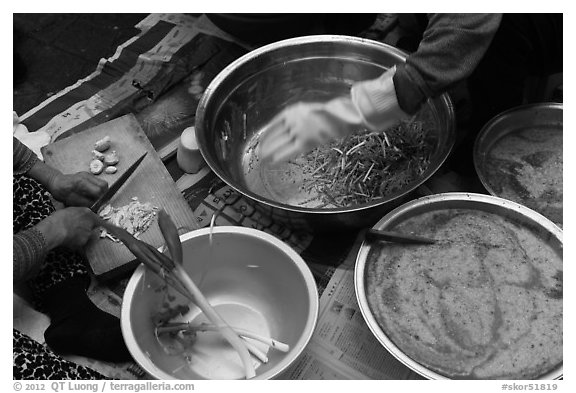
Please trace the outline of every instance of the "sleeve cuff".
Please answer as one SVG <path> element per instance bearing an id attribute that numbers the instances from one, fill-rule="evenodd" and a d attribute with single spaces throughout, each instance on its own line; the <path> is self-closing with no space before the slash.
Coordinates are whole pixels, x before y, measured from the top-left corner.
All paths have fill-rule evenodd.
<path id="1" fill-rule="evenodd" d="M 26 161 L 19 169 L 20 169 L 18 174 L 24 174 L 30 171 L 38 161 L 40 161 L 38 157 L 34 154 L 32 152 L 32 154 Z"/>
<path id="2" fill-rule="evenodd" d="M 24 174 L 28 172 L 39 160 L 38 156 L 30 149 L 19 140 L 13 136 L 13 174 L 18 175 Z"/>
<path id="3" fill-rule="evenodd" d="M 397 98 L 399 106 L 408 114 L 415 114 L 426 101 L 428 96 L 432 96 L 433 92 L 427 92 L 421 89 L 420 86 L 425 86 L 425 82 L 413 68 L 404 63 L 399 65 L 396 72 L 393 77 L 393 82 L 397 92 Z"/>
<path id="4" fill-rule="evenodd" d="M 352 100 L 356 106 L 363 119 L 364 123 L 373 131 L 378 131 L 386 128 L 396 121 L 409 117 L 399 106 L 393 81 L 393 76 L 395 72 L 395 66 L 376 79 L 359 82 L 353 85 L 351 91 Z"/>
<path id="5" fill-rule="evenodd" d="M 13 281 L 16 282 L 20 281 L 28 276 L 30 272 L 36 269 L 45 258 L 48 252 L 46 241 L 43 234 L 35 228 L 31 228 L 20 232 L 14 236 L 13 243 L 13 249 L 14 253 L 13 258 Z"/>

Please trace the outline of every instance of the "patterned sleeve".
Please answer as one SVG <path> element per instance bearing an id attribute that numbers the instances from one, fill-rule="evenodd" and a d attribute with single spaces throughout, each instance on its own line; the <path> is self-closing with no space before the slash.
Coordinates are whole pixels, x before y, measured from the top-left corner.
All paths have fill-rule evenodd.
<path id="1" fill-rule="evenodd" d="M 28 172 L 36 163 L 39 159 L 34 152 L 13 136 L 13 174 L 19 175 Z"/>
<path id="2" fill-rule="evenodd" d="M 13 235 L 13 282 L 17 283 L 27 278 L 32 271 L 39 267 L 46 256 L 47 252 L 47 247 L 45 239 L 41 232 L 34 228 L 30 228 Z"/>

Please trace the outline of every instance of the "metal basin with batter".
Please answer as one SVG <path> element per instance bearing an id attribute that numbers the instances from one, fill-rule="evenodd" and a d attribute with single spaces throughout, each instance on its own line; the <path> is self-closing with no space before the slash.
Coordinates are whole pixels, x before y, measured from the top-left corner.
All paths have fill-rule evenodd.
<path id="1" fill-rule="evenodd" d="M 545 315 L 536 308 L 551 309 L 551 303 L 537 306 L 535 300 L 526 302 L 519 319 L 526 317 L 526 322 L 516 322 L 517 336 L 505 335 L 506 326 L 520 306 L 505 308 L 512 298 L 504 295 L 506 288 L 522 293 L 522 288 L 528 288 L 526 298 L 536 299 L 545 285 L 552 285 L 533 269 L 531 275 L 523 275 L 528 269 L 514 269 L 510 258 L 500 267 L 509 274 L 495 277 L 495 256 L 490 249 L 484 254 L 475 250 L 469 238 L 457 238 L 455 229 L 444 229 L 438 243 L 450 242 L 449 238 L 458 239 L 454 246 L 438 250 L 430 247 L 424 254 L 402 245 L 410 257 L 406 259 L 409 266 L 394 258 L 394 244 L 364 242 L 358 254 L 355 267 L 355 288 L 359 307 L 368 326 L 380 343 L 403 364 L 428 379 L 442 379 L 457 378 L 439 370 L 454 359 L 471 358 L 485 350 L 479 342 L 492 340 L 491 348 L 501 350 L 522 348 L 520 342 L 527 346 L 539 346 L 532 339 L 539 336 L 537 329 L 545 321 L 556 321 L 557 316 Z M 481 214 L 487 213 L 538 235 L 539 243 L 531 249 L 549 249 L 561 260 L 563 252 L 563 231 L 540 214 L 517 203 L 489 195 L 465 193 L 444 193 L 416 199 L 395 209 L 383 217 L 373 228 L 384 230 L 394 230 L 410 219 L 424 215 L 436 214 L 438 227 L 452 228 L 454 221 L 447 221 L 441 216 L 449 210 L 460 209 Z M 529 358 L 538 366 L 532 372 L 540 379 L 560 379 L 563 374 L 563 363 L 561 359 L 555 366 L 539 369 L 544 357 L 551 350 L 550 346 L 540 352 L 542 358 L 531 352 Z M 488 327 L 480 341 L 471 334 L 462 340 L 464 329 L 457 323 L 467 319 L 476 321 L 472 325 Z M 499 370 L 521 362 L 516 356 L 505 357 L 494 354 L 485 363 L 498 358 L 502 363 L 495 363 Z M 424 328 L 406 340 L 411 332 L 408 327 L 399 334 L 395 324 L 406 326 L 408 320 L 418 320 Z M 467 298 L 477 307 L 470 307 L 466 313 L 450 313 L 449 309 Z M 441 356 L 432 360 L 425 348 L 433 348 L 450 341 L 454 344 L 442 347 Z M 516 241 L 519 231 L 510 231 L 510 247 L 522 250 L 521 241 Z M 493 320 L 475 318 L 491 306 L 495 311 Z M 541 259 L 541 271 L 554 271 L 553 263 L 546 259 Z M 445 274 L 439 282 L 432 266 L 446 264 L 442 269 Z M 428 236 L 434 225 L 427 224 L 414 234 Z M 411 302 L 423 308 L 407 311 L 405 304 Z M 554 294 L 556 305 L 562 297 L 562 285 L 558 293 Z M 553 339 L 562 342 L 562 331 L 554 333 Z M 459 298 L 450 297 L 451 291 L 458 292 Z M 412 288 L 400 283 L 404 277 Z M 473 278 L 478 285 L 466 286 Z M 447 331 L 447 340 L 438 332 Z M 488 298 L 481 295 L 483 290 L 490 294 Z M 474 377 L 462 375 L 458 378 L 470 379 Z M 465 251 L 456 252 L 459 244 Z M 383 303 L 388 305 L 388 311 L 384 312 Z M 496 235 L 486 233 L 485 238 Z M 486 289 L 478 290 L 484 284 Z M 490 280 L 482 281 L 490 275 Z M 379 282 L 387 285 L 374 285 Z M 499 243 L 506 244 L 504 239 Z"/>
<path id="2" fill-rule="evenodd" d="M 208 86 L 199 104 L 196 115 L 196 135 L 200 150 L 211 169 L 226 183 L 246 197 L 267 214 L 294 227 L 307 227 L 318 230 L 347 229 L 371 225 L 384 213 L 409 199 L 414 190 L 431 176 L 442 164 L 451 150 L 454 139 L 454 115 L 451 102 L 447 94 L 427 102 L 419 117 L 437 138 L 428 168 L 422 175 L 404 188 L 373 202 L 344 208 L 320 208 L 311 202 L 316 196 L 301 187 L 307 175 L 291 162 L 272 168 L 261 164 L 256 149 L 262 127 L 286 106 L 300 101 L 319 102 L 347 94 L 352 84 L 357 81 L 375 78 L 392 66 L 405 60 L 406 54 L 398 49 L 375 41 L 345 36 L 323 35 L 294 38 L 274 43 L 252 51 L 226 67 Z"/>

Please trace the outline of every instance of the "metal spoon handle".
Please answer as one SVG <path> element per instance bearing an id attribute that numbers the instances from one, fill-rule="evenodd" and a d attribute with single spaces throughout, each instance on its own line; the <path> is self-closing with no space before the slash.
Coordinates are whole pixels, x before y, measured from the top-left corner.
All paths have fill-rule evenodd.
<path id="1" fill-rule="evenodd" d="M 365 236 L 366 240 L 380 240 L 392 242 L 396 243 L 411 244 L 434 244 L 438 240 L 429 238 L 412 235 L 398 233 L 396 232 L 387 231 L 371 228 L 366 231 Z"/>

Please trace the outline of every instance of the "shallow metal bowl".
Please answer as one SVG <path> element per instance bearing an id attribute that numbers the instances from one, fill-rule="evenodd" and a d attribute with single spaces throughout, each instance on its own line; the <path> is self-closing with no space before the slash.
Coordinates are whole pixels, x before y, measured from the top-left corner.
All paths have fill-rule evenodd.
<path id="1" fill-rule="evenodd" d="M 496 214 L 526 226 L 539 233 L 547 244 L 554 245 L 555 251 L 562 256 L 563 240 L 563 234 L 561 229 L 542 215 L 515 202 L 492 196 L 480 194 L 458 193 L 444 193 L 417 199 L 407 203 L 395 209 L 382 218 L 373 228 L 392 230 L 395 226 L 411 217 L 425 213 L 449 209 L 471 209 Z M 395 344 L 377 320 L 369 303 L 366 285 L 367 280 L 369 256 L 374 247 L 374 243 L 364 241 L 357 256 L 354 279 L 356 295 L 361 312 L 371 331 L 381 344 L 395 357 L 405 365 L 427 379 L 448 379 L 447 377 L 433 370 L 407 355 L 400 347 Z M 561 363 L 557 368 L 543 375 L 538 379 L 560 379 L 563 374 L 563 367 Z"/>
<path id="2" fill-rule="evenodd" d="M 277 339 L 290 345 L 290 351 L 286 353 L 262 346 L 269 359 L 268 363 L 257 365 L 255 379 L 271 379 L 277 377 L 298 358 L 311 337 L 317 320 L 318 306 L 317 288 L 311 272 L 300 256 L 287 245 L 269 234 L 253 229 L 241 227 L 215 227 L 210 248 L 210 228 L 200 229 L 181 236 L 183 247 L 185 269 L 215 309 L 230 326 L 246 329 L 259 334 Z M 243 379 L 243 369 L 238 355 L 218 333 L 199 333 L 189 362 L 181 355 L 168 355 L 156 338 L 152 318 L 161 308 L 166 299 L 160 288 L 164 285 L 164 281 L 141 265 L 131 277 L 124 295 L 121 314 L 121 324 L 123 335 L 132 356 L 147 373 L 158 379 Z M 187 321 L 204 322 L 204 316 L 196 306 L 190 304 L 190 310 L 183 319 Z M 188 304 L 181 295 L 176 294 L 183 304 Z"/>
<path id="3" fill-rule="evenodd" d="M 266 213 L 293 227 L 305 227 L 321 230 L 341 230 L 371 225 L 384 213 L 406 201 L 417 187 L 430 177 L 442 164 L 451 150 L 454 140 L 454 115 L 451 101 L 446 94 L 427 102 L 420 116 L 438 139 L 428 169 L 416 180 L 403 189 L 371 203 L 343 208 L 317 208 L 303 207 L 298 202 L 310 197 L 300 191 L 305 174 L 292 175 L 288 168 L 263 169 L 254 147 L 258 144 L 261 128 L 286 106 L 299 101 L 324 101 L 347 94 L 353 82 L 379 77 L 386 69 L 406 60 L 406 53 L 388 45 L 369 40 L 345 36 L 322 35 L 295 38 L 274 43 L 255 50 L 238 59 L 217 75 L 207 88 L 199 104 L 196 115 L 196 137 L 202 154 L 209 166 L 220 178 Z"/>
<path id="4" fill-rule="evenodd" d="M 496 116 L 485 125 L 477 137 L 474 147 L 474 165 L 479 178 L 488 192 L 493 195 L 521 203 L 541 213 L 559 225 L 563 224 L 562 144 L 563 128 L 563 103 L 542 103 L 524 105 L 510 109 Z M 505 155 L 495 153 L 503 143 L 514 146 L 514 150 Z M 550 181 L 555 178 L 554 187 L 545 185 L 546 180 Z M 533 180 L 532 190 L 526 189 L 528 180 Z M 554 173 L 547 173 L 551 164 L 554 168 Z M 531 154 L 523 151 L 528 148 Z M 532 192 L 539 194 L 534 196 Z"/>

